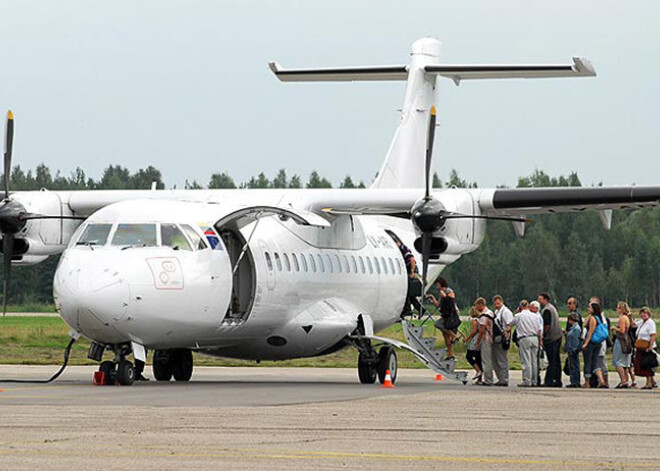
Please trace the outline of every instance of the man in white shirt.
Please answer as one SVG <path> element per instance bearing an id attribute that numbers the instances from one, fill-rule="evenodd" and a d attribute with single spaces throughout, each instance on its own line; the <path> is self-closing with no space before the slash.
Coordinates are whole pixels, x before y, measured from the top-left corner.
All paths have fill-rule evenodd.
<path id="1" fill-rule="evenodd" d="M 504 303 L 502 296 L 498 295 L 493 297 L 493 304 L 495 308 L 495 323 L 501 332 L 501 335 L 494 335 L 492 352 L 493 354 L 493 365 L 498 381 L 494 386 L 508 386 L 509 378 L 508 351 L 510 344 L 511 323 L 513 319 L 513 315 L 510 309 Z"/>
<path id="2" fill-rule="evenodd" d="M 542 347 L 542 319 L 537 313 L 540 306 L 536 300 L 529 304 L 532 310 L 524 309 L 513 317 L 510 326 L 515 326 L 517 335 L 523 374 L 523 381 L 518 387 L 529 387 L 538 385 L 538 352 L 540 347 Z M 531 311 L 536 309 L 536 312 Z"/>

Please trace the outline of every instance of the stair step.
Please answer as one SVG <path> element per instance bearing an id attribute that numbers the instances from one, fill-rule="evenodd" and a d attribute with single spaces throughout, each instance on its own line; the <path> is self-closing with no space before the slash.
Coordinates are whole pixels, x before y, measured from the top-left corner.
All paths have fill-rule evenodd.
<path id="1" fill-rule="evenodd" d="M 421 342 L 427 349 L 432 350 L 435 345 L 435 338 L 420 338 Z"/>

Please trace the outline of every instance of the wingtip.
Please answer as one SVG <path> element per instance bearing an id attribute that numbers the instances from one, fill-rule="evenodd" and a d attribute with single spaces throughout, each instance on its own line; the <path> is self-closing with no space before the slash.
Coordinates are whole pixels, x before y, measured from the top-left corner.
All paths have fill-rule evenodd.
<path id="1" fill-rule="evenodd" d="M 593 77 L 598 76 L 594 67 L 588 59 L 583 57 L 573 57 L 574 67 L 578 74 L 584 76 L 588 76 Z"/>

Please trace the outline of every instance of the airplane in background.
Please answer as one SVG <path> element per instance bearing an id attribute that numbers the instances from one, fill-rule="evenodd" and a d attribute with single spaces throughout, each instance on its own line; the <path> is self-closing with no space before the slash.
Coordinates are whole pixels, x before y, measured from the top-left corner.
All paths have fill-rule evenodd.
<path id="1" fill-rule="evenodd" d="M 510 219 L 521 236 L 528 216 L 536 213 L 595 210 L 608 228 L 612 209 L 654 206 L 660 204 L 660 187 L 538 188 L 528 189 L 430 189 L 435 118 L 436 89 L 443 77 L 458 85 L 463 80 L 521 78 L 590 77 L 597 75 L 587 60 L 575 57 L 570 65 L 459 65 L 440 62 L 440 41 L 425 37 L 414 42 L 409 65 L 307 69 L 285 69 L 272 62 L 268 66 L 281 82 L 314 81 L 397 80 L 407 81 L 402 117 L 379 173 L 369 189 L 173 190 L 61 191 L 11 192 L 9 187 L 14 121 L 9 111 L 5 138 L 4 185 L 5 196 L 0 209 L 0 227 L 5 264 L 5 303 L 11 266 L 37 264 L 52 255 L 62 254 L 52 283 L 56 310 L 71 328 L 72 340 L 82 335 L 92 341 L 88 357 L 100 362 L 105 350 L 114 351 L 114 360 L 99 364 L 108 384 L 132 384 L 136 373 L 128 355 L 146 362 L 146 350 L 154 350 L 153 373 L 158 381 L 189 381 L 193 371 L 193 351 L 218 356 L 260 361 L 320 356 L 351 346 L 358 348 L 358 378 L 363 383 L 383 382 L 388 369 L 394 382 L 397 377 L 396 347 L 407 349 L 433 370 L 464 382 L 466 374 L 454 371 L 454 360 L 446 357 L 445 349 L 434 349 L 434 338 L 423 338 L 423 328 L 400 319 L 408 293 L 408 274 L 396 238 L 413 249 L 422 266 L 423 286 L 447 265 L 478 248 L 484 237 L 487 219 Z M 379 337 L 375 334 L 401 320 L 408 343 Z"/>

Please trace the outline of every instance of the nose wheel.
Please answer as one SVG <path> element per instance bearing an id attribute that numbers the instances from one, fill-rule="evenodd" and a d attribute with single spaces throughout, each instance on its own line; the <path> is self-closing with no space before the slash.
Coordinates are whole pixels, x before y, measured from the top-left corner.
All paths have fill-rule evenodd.
<path id="1" fill-rule="evenodd" d="M 115 354 L 115 361 L 104 361 L 100 364 L 98 372 L 102 374 L 103 384 L 108 385 L 113 385 L 117 384 L 129 386 L 135 381 L 136 373 L 133 363 L 126 359 L 126 355 L 130 353 L 130 347 L 126 345 L 118 345 L 113 347 Z M 102 355 L 104 347 L 99 351 L 99 357 Z"/>

